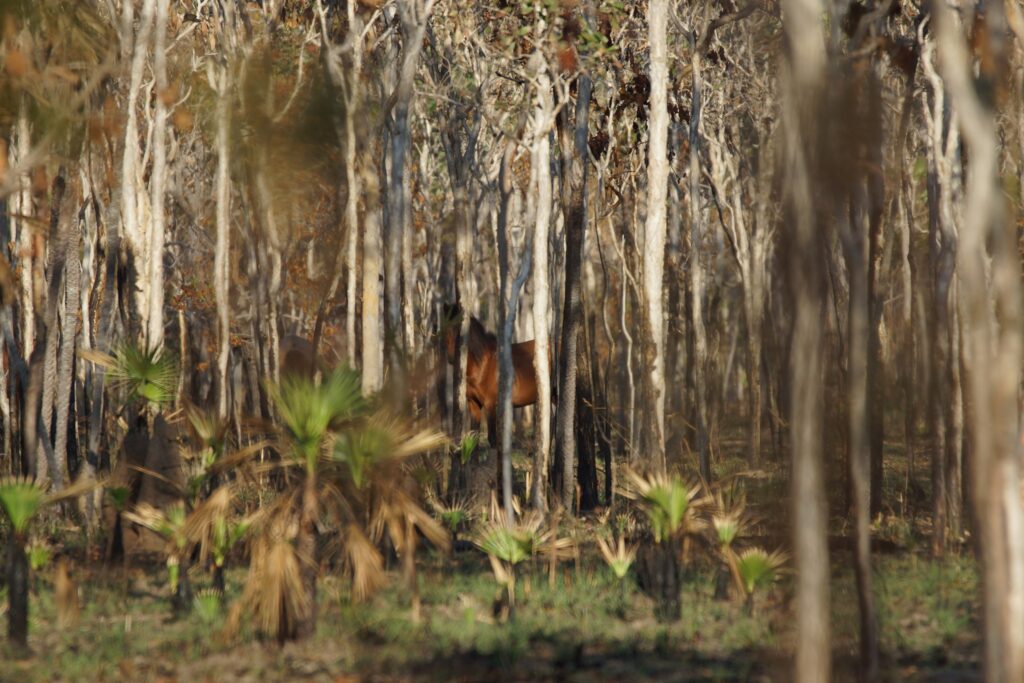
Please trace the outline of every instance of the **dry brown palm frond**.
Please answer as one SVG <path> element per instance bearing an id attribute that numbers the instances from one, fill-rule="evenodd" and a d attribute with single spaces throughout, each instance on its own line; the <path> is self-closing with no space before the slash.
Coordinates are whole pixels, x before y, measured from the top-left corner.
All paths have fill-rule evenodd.
<path id="1" fill-rule="evenodd" d="M 353 574 L 352 592 L 353 600 L 359 602 L 368 598 L 385 583 L 386 577 L 384 570 L 382 556 L 374 545 L 357 524 L 352 523 L 347 526 L 345 531 L 344 546 L 345 553 Z"/>
<path id="2" fill-rule="evenodd" d="M 506 514 L 503 504 L 499 504 L 496 491 L 490 490 L 489 511 L 487 519 L 497 519 Z M 522 508 L 518 497 L 513 495 L 512 502 L 513 514 L 518 519 L 522 514 Z"/>
<path id="3" fill-rule="evenodd" d="M 137 471 L 144 475 L 158 480 L 170 487 L 179 496 L 184 497 L 187 493 L 186 488 L 173 480 L 158 472 L 138 465 L 128 465 L 129 469 Z"/>
<path id="4" fill-rule="evenodd" d="M 406 546 L 407 525 L 410 524 L 426 537 L 428 541 L 436 547 L 446 552 L 450 549 L 450 536 L 443 526 L 427 513 L 405 486 L 378 486 L 374 488 L 373 505 L 371 512 L 371 536 L 378 541 L 385 527 L 397 550 L 403 551 Z"/>
<path id="5" fill-rule="evenodd" d="M 409 434 L 396 445 L 392 458 L 403 459 L 416 455 L 445 447 L 449 440 L 445 434 L 436 430 L 424 429 Z"/>
<path id="6" fill-rule="evenodd" d="M 216 489 L 207 499 L 202 502 L 191 512 L 186 520 L 184 532 L 190 541 L 199 545 L 200 551 L 200 561 L 205 562 L 209 554 L 215 525 L 224 521 L 231 515 L 235 493 L 233 487 L 229 484 L 224 484 Z"/>
<path id="7" fill-rule="evenodd" d="M 301 571 L 301 560 L 287 535 L 269 534 L 260 537 L 254 544 L 249 574 L 241 597 L 232 609 L 224 631 L 229 637 L 237 632 L 241 616 L 249 612 L 258 630 L 282 641 L 294 633 L 295 625 L 306 616 L 311 607 L 302 582 Z"/>
<path id="8" fill-rule="evenodd" d="M 81 359 L 94 363 L 107 370 L 114 369 L 117 365 L 117 361 L 115 357 L 109 354 L 93 349 L 79 349 L 78 354 Z"/>
<path id="9" fill-rule="evenodd" d="M 241 542 L 251 558 L 259 552 L 259 546 L 266 543 L 268 538 L 281 538 L 294 539 L 298 528 L 298 511 L 300 507 L 302 491 L 300 487 L 291 487 L 243 518 L 248 530 Z M 250 568 L 252 563 L 250 558 Z"/>
<path id="10" fill-rule="evenodd" d="M 270 441 L 262 440 L 228 455 L 225 455 L 218 459 L 209 469 L 209 474 L 216 474 L 224 472 L 228 470 L 234 470 L 238 471 L 239 466 L 250 462 L 253 457 L 271 445 Z"/>

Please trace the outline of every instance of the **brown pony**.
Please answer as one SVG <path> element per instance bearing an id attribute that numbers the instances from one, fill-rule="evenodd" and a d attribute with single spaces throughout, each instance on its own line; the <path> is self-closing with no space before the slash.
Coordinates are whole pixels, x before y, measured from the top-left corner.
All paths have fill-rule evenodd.
<path id="1" fill-rule="evenodd" d="M 467 367 L 465 380 L 467 401 L 474 424 L 480 424 L 483 412 L 487 415 L 489 439 L 496 438 L 496 407 L 498 399 L 498 355 L 499 349 L 496 335 L 487 331 L 478 319 L 471 317 L 468 339 Z M 534 404 L 539 397 L 534 363 L 535 342 L 531 340 L 511 344 L 514 375 L 512 390 L 512 407 L 522 407 Z M 456 361 L 455 352 L 460 320 L 462 312 L 458 305 L 446 305 L 444 337 L 448 361 L 454 365 Z"/>

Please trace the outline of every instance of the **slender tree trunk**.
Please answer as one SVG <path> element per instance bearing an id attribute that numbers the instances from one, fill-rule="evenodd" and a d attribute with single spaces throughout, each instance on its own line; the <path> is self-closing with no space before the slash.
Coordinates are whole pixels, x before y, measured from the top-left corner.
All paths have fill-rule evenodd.
<path id="1" fill-rule="evenodd" d="M 691 226 L 691 253 L 689 261 L 691 308 L 692 316 L 690 320 L 694 354 L 691 360 L 694 371 L 694 405 L 696 421 L 696 449 L 701 476 L 706 483 L 710 484 L 712 479 L 710 462 L 707 381 L 705 376 L 708 362 L 708 351 L 703 309 L 704 295 L 704 274 L 700 258 L 704 236 L 703 210 L 700 192 L 700 163 L 699 158 L 701 146 L 700 126 L 702 99 L 701 63 L 698 49 L 692 51 L 691 58 L 691 71 L 693 79 L 689 142 L 689 198 Z"/>
<path id="2" fill-rule="evenodd" d="M 7 565 L 8 617 L 8 638 L 11 644 L 18 648 L 23 649 L 27 648 L 29 605 L 29 566 L 24 544 L 28 541 L 16 533 L 8 533 Z"/>
<path id="3" fill-rule="evenodd" d="M 381 289 L 380 282 L 382 262 L 382 242 L 377 175 L 371 169 L 372 163 L 366 158 L 363 177 L 364 198 L 367 208 L 364 218 L 362 291 L 362 392 L 367 395 L 377 392 L 383 386 L 384 359 L 381 341 Z"/>
<path id="4" fill-rule="evenodd" d="M 345 259 L 347 277 L 346 292 L 346 344 L 350 367 L 356 367 L 356 320 L 358 271 L 357 267 L 359 243 L 358 203 L 361 192 L 356 166 L 357 150 L 355 119 L 359 106 L 359 86 L 362 69 L 362 42 L 359 37 L 362 31 L 362 21 L 355 9 L 354 3 L 347 3 L 349 26 L 348 43 L 351 47 L 352 63 L 346 82 L 345 132 L 345 166 L 347 190 L 345 212 L 347 227 L 346 260 Z"/>
<path id="5" fill-rule="evenodd" d="M 168 106 L 173 95 L 168 86 L 166 58 L 166 43 L 168 14 L 170 0 L 156 0 L 156 11 L 153 67 L 156 91 L 153 127 L 153 158 L 150 182 L 151 223 L 147 242 L 149 251 L 147 258 L 148 273 L 144 279 L 148 290 L 146 341 L 149 349 L 162 347 L 164 335 L 164 276 L 163 257 L 165 238 L 165 203 L 167 164 L 167 130 Z"/>
<path id="6" fill-rule="evenodd" d="M 230 353 L 230 269 L 231 195 L 229 138 L 231 121 L 230 110 L 231 103 L 228 67 L 222 65 L 219 77 L 218 90 L 216 144 L 218 160 L 216 180 L 216 235 L 214 265 L 214 290 L 217 314 L 218 345 L 217 364 L 217 414 L 222 419 L 228 418 L 228 364 Z"/>
<path id="7" fill-rule="evenodd" d="M 22 340 L 21 354 L 26 360 L 30 357 L 35 346 L 35 311 L 32 275 L 34 271 L 34 233 L 27 218 L 34 214 L 31 189 L 26 181 L 23 189 L 17 192 L 15 196 L 16 202 L 12 202 L 12 212 L 17 215 L 18 249 L 19 290 L 18 294 Z M 18 159 L 24 159 L 30 152 L 31 138 L 28 120 L 23 101 L 19 109 L 17 125 L 17 141 Z M 33 457 L 27 453 L 25 457 Z"/>
<path id="8" fill-rule="evenodd" d="M 562 467 L 560 475 L 562 504 L 567 511 L 572 511 L 576 490 L 576 435 L 579 418 L 576 414 L 577 396 L 578 355 L 577 351 L 581 313 L 581 272 L 586 230 L 586 199 L 589 114 L 592 84 L 589 76 L 584 72 L 578 76 L 574 127 L 570 127 L 569 108 L 563 109 L 561 152 L 563 173 L 567 173 L 567 191 L 563 190 L 563 211 L 565 226 L 565 284 L 561 348 L 559 361 L 558 402 L 556 425 L 557 447 Z"/>
<path id="9" fill-rule="evenodd" d="M 870 478 L 871 454 L 872 415 L 869 411 L 869 372 L 871 337 L 869 270 L 865 241 L 866 237 L 859 213 L 854 211 L 848 226 L 851 235 L 846 236 L 848 273 L 850 284 L 848 342 L 849 457 L 853 510 L 855 521 L 855 567 L 860 619 L 860 642 L 862 674 L 865 680 L 874 681 L 878 675 L 878 639 L 870 559 L 870 501 L 872 489 Z"/>
<path id="10" fill-rule="evenodd" d="M 392 372 L 398 372 L 405 352 L 405 334 L 403 320 L 402 274 L 402 257 L 405 238 L 411 226 L 406 224 L 407 213 L 405 205 L 406 191 L 406 157 L 411 141 L 409 122 L 409 112 L 413 91 L 413 80 L 428 16 L 423 15 L 422 1 L 398 3 L 398 16 L 403 43 L 403 57 L 395 91 L 391 96 L 394 102 L 390 139 L 391 168 L 387 191 L 388 209 L 384 230 L 385 268 L 385 294 L 387 317 L 385 338 L 389 350 L 388 362 Z M 406 287 L 411 287 L 413 283 L 406 283 Z"/>
<path id="11" fill-rule="evenodd" d="M 501 283 L 501 301 L 508 304 L 500 308 L 501 330 L 500 336 L 498 417 L 500 449 L 502 491 L 506 514 L 510 523 L 514 521 L 512 498 L 512 478 L 513 474 L 511 456 L 513 419 L 512 392 L 515 373 L 512 356 L 511 342 L 522 288 L 529 275 L 532 260 L 531 245 L 526 243 L 519 269 L 514 282 L 508 283 L 509 255 L 508 239 L 509 235 L 509 214 L 512 191 L 512 165 L 516 144 L 510 140 L 503 157 L 500 177 L 501 187 L 501 200 L 498 230 L 498 246 Z"/>
<path id="12" fill-rule="evenodd" d="M 945 553 L 947 542 L 949 493 L 945 460 L 948 452 L 949 427 L 948 420 L 951 329 L 950 325 L 951 293 L 957 258 L 957 235 L 954 213 L 954 197 L 958 191 L 954 160 L 959 146 L 958 115 L 950 110 L 944 83 L 935 69 L 933 61 L 934 43 L 928 41 L 922 48 L 922 66 L 928 80 L 932 94 L 931 108 L 924 113 L 929 135 L 928 201 L 929 211 L 929 257 L 932 277 L 931 322 L 929 334 L 932 344 L 932 355 L 929 410 L 932 427 L 932 553 L 937 556 Z"/>
<path id="13" fill-rule="evenodd" d="M 533 240 L 534 263 L 533 278 L 533 318 L 535 330 L 535 363 L 538 397 L 535 419 L 536 436 L 532 498 L 534 507 L 539 510 L 547 510 L 547 484 L 549 471 L 550 425 L 551 404 L 549 347 L 550 299 L 548 280 L 548 234 L 551 215 L 552 191 L 550 159 L 549 131 L 553 122 L 554 110 L 551 94 L 551 85 L 544 59 L 540 52 L 535 52 L 531 59 L 531 65 L 536 76 L 537 102 L 534 118 L 534 137 L 531 161 L 537 172 L 537 203 L 535 229 Z"/>
<path id="14" fill-rule="evenodd" d="M 667 151 L 667 135 L 669 126 L 667 93 L 668 85 L 668 59 L 667 28 L 669 21 L 669 0 L 650 0 L 648 7 L 648 26 L 650 49 L 650 99 L 648 153 L 648 193 L 643 265 L 643 286 L 646 303 L 646 316 L 653 353 L 648 378 L 653 405 L 649 407 L 651 418 L 647 427 L 650 465 L 655 470 L 664 471 L 666 467 L 665 444 L 665 393 L 663 307 L 663 277 L 665 252 L 667 196 L 669 169 Z"/>
<path id="15" fill-rule="evenodd" d="M 794 528 L 794 558 L 796 569 L 796 656 L 794 680 L 798 683 L 827 683 L 830 678 L 829 568 L 827 538 L 827 514 L 824 496 L 822 430 L 824 392 L 822 346 L 822 293 L 825 288 L 819 225 L 815 215 L 814 190 L 812 185 L 817 108 L 825 82 L 826 60 L 821 7 L 813 0 L 783 0 L 782 7 L 789 52 L 784 90 L 785 156 L 789 177 L 788 201 L 793 229 L 789 267 L 795 310 L 790 371 L 792 375 L 791 413 L 792 437 L 792 517 Z"/>
<path id="16" fill-rule="evenodd" d="M 146 272 L 145 264 L 150 256 L 145 240 L 144 217 L 139 214 L 145 203 L 145 192 L 140 154 L 138 115 L 139 97 L 142 86 L 157 0 L 143 0 L 140 18 L 131 55 L 130 74 L 126 108 L 125 144 L 122 161 L 121 184 L 121 205 L 122 233 L 127 242 L 131 256 L 136 280 Z M 149 284 L 132 281 L 135 294 L 133 302 L 139 328 L 144 334 L 148 329 Z M 126 35 L 130 35 L 131 25 L 131 9 L 125 8 Z"/>

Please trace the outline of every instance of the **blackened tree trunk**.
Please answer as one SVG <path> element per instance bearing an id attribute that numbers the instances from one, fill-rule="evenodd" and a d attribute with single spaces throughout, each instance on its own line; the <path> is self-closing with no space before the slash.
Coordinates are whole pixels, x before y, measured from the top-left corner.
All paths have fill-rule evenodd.
<path id="1" fill-rule="evenodd" d="M 568 174 L 563 193 L 563 213 L 565 224 L 565 283 L 561 347 L 559 360 L 558 399 L 556 430 L 556 445 L 562 471 L 553 478 L 560 479 L 562 504 L 566 510 L 572 510 L 577 482 L 576 465 L 578 346 L 581 311 L 581 271 L 586 229 L 586 197 L 589 114 L 592 84 L 589 76 L 584 72 L 578 77 L 574 129 L 571 125 L 568 108 L 562 109 L 561 146 L 563 172 Z"/>
<path id="2" fill-rule="evenodd" d="M 29 600 L 29 565 L 24 546 L 27 539 L 13 532 L 8 535 L 7 568 L 8 615 L 8 638 L 12 645 L 22 649 L 27 648 Z"/>

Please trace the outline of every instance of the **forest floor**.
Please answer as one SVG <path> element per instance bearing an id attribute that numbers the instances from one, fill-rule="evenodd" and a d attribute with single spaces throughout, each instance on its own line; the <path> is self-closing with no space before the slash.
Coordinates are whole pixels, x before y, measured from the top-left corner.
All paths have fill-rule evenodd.
<path id="1" fill-rule="evenodd" d="M 597 520 L 587 519 L 574 525 L 585 551 L 579 561 L 562 562 L 551 585 L 547 565 L 527 565 L 520 573 L 514 619 L 503 623 L 493 615 L 497 588 L 485 557 L 471 548 L 446 556 L 427 553 L 422 557 L 419 581 L 422 603 L 419 621 L 413 621 L 409 593 L 396 572 L 389 587 L 364 604 L 351 604 L 346 583 L 334 575 L 321 581 L 319 628 L 312 641 L 280 647 L 244 630 L 232 643 L 220 638 L 224 615 L 194 613 L 178 619 L 171 618 L 164 567 L 157 565 L 124 569 L 79 563 L 72 571 L 81 588 L 83 607 L 78 625 L 59 631 L 49 570 L 39 573 L 31 603 L 30 656 L 17 658 L 1 648 L 0 683 L 40 681 L 347 681 L 790 681 L 793 638 L 792 577 L 787 575 L 749 610 L 739 601 L 714 599 L 717 565 L 704 552 L 694 552 L 685 577 L 680 622 L 661 625 L 652 617 L 652 603 L 629 578 L 624 586 L 613 577 L 588 539 Z M 980 681 L 979 585 L 975 562 L 966 550 L 937 561 L 927 556 L 926 518 L 911 522 L 892 514 L 876 522 L 878 549 L 873 559 L 885 680 Z M 842 516 L 833 514 L 831 536 L 833 639 L 836 681 L 856 680 L 857 602 L 848 539 L 849 529 Z M 762 505 L 762 542 L 770 549 L 786 538 L 783 468 L 769 468 L 760 475 L 751 475 L 751 502 L 784 500 Z M 228 573 L 228 601 L 240 594 L 244 567 Z M 900 486 L 900 461 L 894 457 L 886 485 Z M 197 590 L 209 585 L 209 574 L 197 569 L 191 574 Z M 724 462 L 721 469 L 743 470 L 739 463 Z"/>

